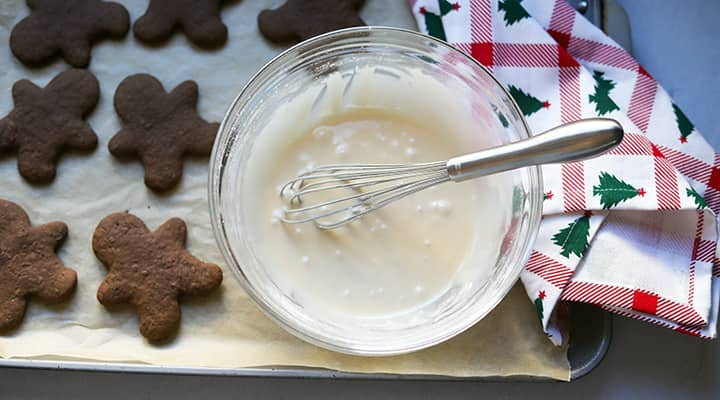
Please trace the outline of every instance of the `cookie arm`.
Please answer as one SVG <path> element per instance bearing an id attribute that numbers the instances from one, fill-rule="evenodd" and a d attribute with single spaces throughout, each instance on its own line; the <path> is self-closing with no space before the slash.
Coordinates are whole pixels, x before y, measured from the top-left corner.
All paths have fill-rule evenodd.
<path id="1" fill-rule="evenodd" d="M 219 129 L 220 124 L 216 123 L 209 123 L 202 121 L 198 126 L 198 128 L 193 131 L 193 139 L 187 146 L 185 150 L 186 154 L 197 156 L 208 156 L 212 151 L 213 145 Z"/>
<path id="2" fill-rule="evenodd" d="M 39 286 L 30 292 L 44 301 L 48 303 L 57 303 L 66 300 L 74 291 L 77 281 L 77 275 L 75 271 L 62 265 L 58 259 L 56 262 L 49 265 Z"/>
<path id="3" fill-rule="evenodd" d="M 130 22 L 129 13 L 125 7 L 115 2 L 104 2 L 99 6 L 103 7 L 103 11 L 100 17 L 97 21 L 97 25 L 98 29 L 108 32 L 112 37 L 121 38 L 125 36 L 129 30 Z"/>
<path id="4" fill-rule="evenodd" d="M 300 36 L 296 33 L 291 23 L 283 23 L 277 21 L 282 21 L 283 9 L 289 6 L 286 4 L 275 10 L 263 10 L 258 16 L 258 27 L 262 34 L 269 40 L 276 43 L 284 43 L 292 41 L 299 40 Z"/>
<path id="5" fill-rule="evenodd" d="M 0 152 L 2 152 L 11 149 L 15 143 L 16 131 L 13 125 L 10 121 L 8 117 L 4 117 L 6 118 L 0 119 Z"/>
<path id="6" fill-rule="evenodd" d="M 219 287 L 222 282 L 223 274 L 219 266 L 213 264 L 201 262 L 188 253 L 183 258 L 181 261 L 183 263 L 181 285 L 181 291 L 186 294 L 193 295 L 199 295 L 206 294 Z"/>
<path id="7" fill-rule="evenodd" d="M 179 218 L 171 218 L 158 227 L 153 234 L 153 235 L 157 237 L 158 241 L 171 241 L 175 243 L 180 247 L 184 247 L 187 234 L 187 228 L 185 222 Z"/>

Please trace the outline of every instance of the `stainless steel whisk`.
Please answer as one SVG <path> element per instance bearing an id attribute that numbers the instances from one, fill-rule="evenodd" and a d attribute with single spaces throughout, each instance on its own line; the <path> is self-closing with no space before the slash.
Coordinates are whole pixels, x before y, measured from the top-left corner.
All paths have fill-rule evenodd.
<path id="1" fill-rule="evenodd" d="M 597 156 L 606 152 L 618 145 L 623 140 L 623 129 L 616 120 L 602 118 L 591 118 L 562 125 L 530 138 L 509 144 L 455 157 L 445 161 L 409 164 L 336 164 L 319 166 L 301 174 L 284 185 L 279 193 L 287 199 L 288 205 L 283 211 L 281 221 L 291 224 L 313 222 L 321 229 L 333 229 L 351 222 L 373 211 L 411 194 L 448 181 L 460 182 L 478 177 L 529 166 L 577 161 Z"/>

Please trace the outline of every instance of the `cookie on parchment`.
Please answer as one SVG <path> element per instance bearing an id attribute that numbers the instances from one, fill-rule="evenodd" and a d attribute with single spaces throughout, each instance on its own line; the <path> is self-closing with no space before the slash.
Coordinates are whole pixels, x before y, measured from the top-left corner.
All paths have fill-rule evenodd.
<path id="1" fill-rule="evenodd" d="M 86 67 L 89 63 L 92 43 L 103 38 L 123 38 L 129 30 L 129 15 L 126 9 L 118 3 L 95 0 L 26 0 L 32 14 L 19 22 L 13 29 L 10 36 L 10 50 L 23 63 L 30 66 L 41 66 L 51 63 L 59 56 L 74 67 Z"/>
<path id="2" fill-rule="evenodd" d="M 138 158 L 145 168 L 145 184 L 151 189 L 159 192 L 171 189 L 179 183 L 182 176 L 184 155 L 206 156 L 210 154 L 219 125 L 218 123 L 209 123 L 197 114 L 198 87 L 194 81 L 184 81 L 167 94 L 159 80 L 148 74 L 137 74 L 125 78 L 119 85 L 115 93 L 114 102 L 115 108 L 122 121 L 123 127 L 111 140 L 108 147 L 111 154 L 121 158 Z"/>
<path id="3" fill-rule="evenodd" d="M 176 30 L 182 30 L 191 42 L 202 48 L 217 48 L 227 41 L 227 28 L 220 18 L 220 9 L 222 0 L 150 0 L 146 12 L 133 24 L 133 32 L 138 39 L 149 44 L 157 44 L 167 41 Z"/>
<path id="4" fill-rule="evenodd" d="M 258 23 L 259 29 L 264 36 L 272 42 L 283 43 L 305 40 L 317 35 L 344 28 L 366 25 L 357 12 L 364 5 L 365 0 L 287 0 L 285 4 L 275 10 L 263 10 L 258 17 Z"/>
<path id="5" fill-rule="evenodd" d="M 63 151 L 68 150 L 90 151 L 97 147 L 97 136 L 88 124 L 84 121 L 84 117 L 93 110 L 99 100 L 99 85 L 95 76 L 86 70 L 70 69 L 57 75 L 42 89 L 28 80 L 20 80 L 13 85 L 12 92 L 15 107 L 9 114 L 0 120 L 0 154 L 13 152 L 17 153 L 19 173 L 27 180 L 33 183 L 46 183 L 54 180 L 58 161 Z"/>
<path id="6" fill-rule="evenodd" d="M 96 228 L 92 241 L 92 247 L 97 257 L 110 271 L 98 289 L 97 298 L 105 306 L 128 304 L 134 306 L 140 318 L 140 333 L 152 342 L 164 341 L 173 337 L 179 328 L 181 313 L 178 299 L 180 295 L 197 295 L 206 294 L 218 288 L 222 281 L 222 271 L 217 265 L 202 262 L 193 256 L 185 249 L 186 227 L 184 221 L 178 218 L 171 218 L 151 233 L 141 219 L 129 213 L 115 213 L 104 218 Z"/>
<path id="7" fill-rule="evenodd" d="M 67 235 L 67 226 L 60 221 L 32 227 L 28 216 L 21 207 L 10 201 L 0 200 L 0 332 L 9 331 L 19 326 L 24 317 L 28 297 L 35 297 L 47 303 L 56 303 L 66 300 L 74 291 L 76 284 L 76 271 L 64 266 L 55 252 Z"/>

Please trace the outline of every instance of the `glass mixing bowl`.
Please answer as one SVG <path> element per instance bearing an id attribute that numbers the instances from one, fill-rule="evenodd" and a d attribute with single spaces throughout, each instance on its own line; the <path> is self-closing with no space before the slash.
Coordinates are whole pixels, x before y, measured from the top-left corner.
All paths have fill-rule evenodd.
<path id="1" fill-rule="evenodd" d="M 336 73 L 351 73 L 361 67 L 373 67 L 380 73 L 404 79 L 405 71 L 415 70 L 456 91 L 459 106 L 471 108 L 473 118 L 477 118 L 478 135 L 492 135 L 494 144 L 510 143 L 529 137 L 530 131 L 514 100 L 490 72 L 470 57 L 443 42 L 422 34 L 401 29 L 380 27 L 363 27 L 337 31 L 311 39 L 285 51 L 260 70 L 249 82 L 231 105 L 222 123 L 211 158 L 209 192 L 211 218 L 216 238 L 225 259 L 248 294 L 266 314 L 291 333 L 309 342 L 328 349 L 349 354 L 381 356 L 410 352 L 440 343 L 466 330 L 486 316 L 504 297 L 515 283 L 528 257 L 539 226 L 542 201 L 541 173 L 538 167 L 520 169 L 505 174 L 512 185 L 510 215 L 500 252 L 488 278 L 477 276 L 452 285 L 441 295 L 424 305 L 401 314 L 371 318 L 347 316 L 329 317 L 297 303 L 273 281 L 247 233 L 248 216 L 257 211 L 243 207 L 245 194 L 241 189 L 248 173 L 247 163 L 255 142 L 279 106 L 319 85 L 329 76 Z M 408 90 L 412 90 L 412 82 L 408 82 Z"/>

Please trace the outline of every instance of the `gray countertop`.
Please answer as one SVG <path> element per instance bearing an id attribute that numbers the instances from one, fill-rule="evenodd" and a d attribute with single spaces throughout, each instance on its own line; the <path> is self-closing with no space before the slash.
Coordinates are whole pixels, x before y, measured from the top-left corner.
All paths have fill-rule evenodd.
<path id="1" fill-rule="evenodd" d="M 360 381 L 234 378 L 140 375 L 9 369 L 0 369 L 0 399 L 111 399 L 218 398 L 368 398 L 477 398 L 628 399 L 718 398 L 720 393 L 720 342 L 701 340 L 624 318 L 615 318 L 615 336 L 608 355 L 598 368 L 585 378 L 573 383 L 482 383 Z M 720 61 L 720 27 L 720 2 L 703 0 L 619 0 L 629 15 L 632 28 L 633 52 L 650 73 L 665 87 L 698 128 L 716 148 L 720 148 L 720 124 L 715 122 L 720 90 L 720 76 L 715 71 Z"/>

